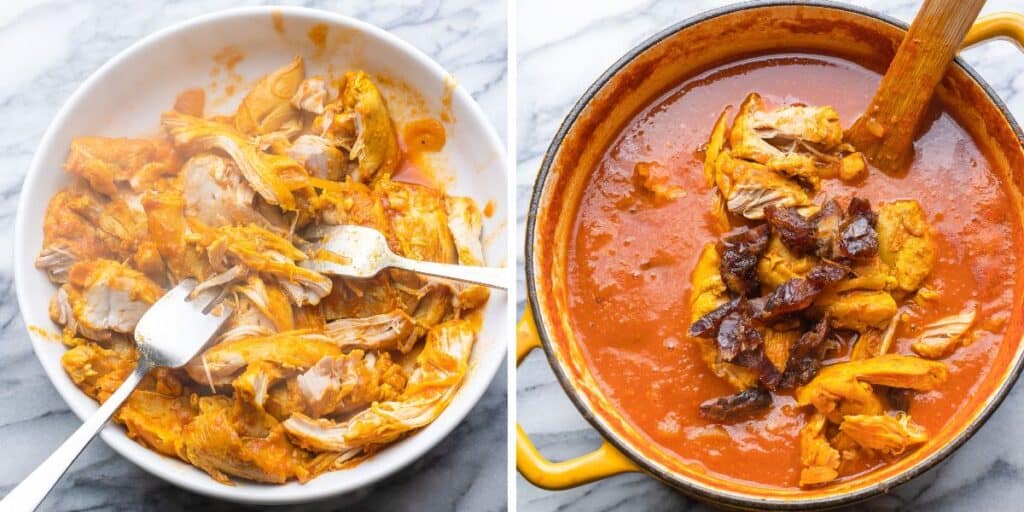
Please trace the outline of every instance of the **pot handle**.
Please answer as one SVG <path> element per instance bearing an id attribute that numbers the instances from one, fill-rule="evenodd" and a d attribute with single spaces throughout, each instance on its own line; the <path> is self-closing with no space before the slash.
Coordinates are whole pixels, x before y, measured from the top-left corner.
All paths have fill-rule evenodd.
<path id="1" fill-rule="evenodd" d="M 967 34 L 962 45 L 962 50 L 993 39 L 1007 39 L 1015 43 L 1024 52 L 1024 14 L 1013 12 L 1000 12 L 981 17 L 976 21 Z"/>
<path id="2" fill-rule="evenodd" d="M 516 457 L 517 468 L 526 480 L 539 487 L 551 490 L 563 490 L 595 481 L 624 472 L 637 472 L 641 469 L 607 441 L 603 441 L 598 449 L 582 456 L 559 462 L 552 462 L 541 455 L 522 427 L 517 424 Z M 517 326 L 517 365 L 521 363 L 530 352 L 541 345 L 530 307 L 528 304 Z"/>

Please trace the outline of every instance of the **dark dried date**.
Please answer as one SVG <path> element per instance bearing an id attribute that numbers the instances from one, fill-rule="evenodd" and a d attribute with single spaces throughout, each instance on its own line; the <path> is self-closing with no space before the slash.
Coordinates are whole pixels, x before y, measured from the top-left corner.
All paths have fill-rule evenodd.
<path id="1" fill-rule="evenodd" d="M 771 205 L 764 209 L 765 218 L 778 235 L 782 243 L 791 251 L 798 255 L 814 252 L 818 246 L 816 237 L 817 229 L 814 222 L 800 214 L 797 208 L 789 207 L 778 207 Z"/>
<path id="2" fill-rule="evenodd" d="M 810 271 L 807 277 L 790 279 L 781 285 L 765 299 L 764 305 L 758 315 L 761 320 L 768 320 L 789 313 L 803 310 L 810 306 L 818 295 L 829 285 L 834 283 L 849 275 L 849 268 L 830 261 L 825 261 Z"/>
<path id="3" fill-rule="evenodd" d="M 706 401 L 700 405 L 700 413 L 702 417 L 708 420 L 721 423 L 738 421 L 750 418 L 766 411 L 772 404 L 771 394 L 767 390 L 760 388 L 751 388 L 732 395 Z"/>
<path id="4" fill-rule="evenodd" d="M 877 216 L 871 209 L 870 202 L 866 199 L 854 197 L 847 208 L 847 215 L 840 227 L 840 235 L 838 239 L 838 256 L 845 258 L 858 259 L 869 258 L 876 255 L 878 251 L 878 235 L 876 230 Z"/>
<path id="5" fill-rule="evenodd" d="M 742 298 L 738 298 L 723 304 L 714 310 L 706 314 L 693 323 L 689 329 L 689 335 L 695 337 L 708 338 L 712 338 L 716 337 L 720 326 L 725 317 L 737 309 Z"/>
<path id="6" fill-rule="evenodd" d="M 790 349 L 790 354 L 785 370 L 780 379 L 778 387 L 782 389 L 791 389 L 809 382 L 819 371 L 828 346 L 825 342 L 830 332 L 828 315 L 826 315 L 809 331 L 803 333 Z"/>
<path id="7" fill-rule="evenodd" d="M 740 228 L 723 237 L 719 242 L 717 248 L 721 258 L 719 269 L 722 279 L 728 289 L 734 293 L 740 295 L 752 296 L 758 294 L 760 287 L 756 270 L 758 260 L 767 248 L 770 231 L 768 225 L 763 224 L 753 228 Z"/>

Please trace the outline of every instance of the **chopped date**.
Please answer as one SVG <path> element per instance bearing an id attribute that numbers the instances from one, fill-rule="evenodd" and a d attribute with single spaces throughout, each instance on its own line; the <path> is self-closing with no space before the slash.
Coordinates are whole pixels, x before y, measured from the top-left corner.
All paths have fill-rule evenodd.
<path id="1" fill-rule="evenodd" d="M 769 295 L 759 316 L 762 320 L 771 319 L 789 313 L 805 309 L 811 305 L 816 297 L 820 294 L 823 288 L 806 278 L 794 278 L 785 282 Z"/>
<path id="2" fill-rule="evenodd" d="M 807 274 L 807 279 L 813 283 L 824 288 L 841 280 L 849 275 L 851 271 L 850 267 L 828 260 L 824 260 Z"/>
<path id="3" fill-rule="evenodd" d="M 703 418 L 716 422 L 732 422 L 750 418 L 767 410 L 772 404 L 771 394 L 763 388 L 751 388 L 732 395 L 706 401 L 700 405 L 700 413 Z"/>
<path id="4" fill-rule="evenodd" d="M 791 389 L 809 382 L 820 370 L 821 362 L 830 346 L 826 341 L 830 333 L 829 320 L 827 313 L 811 330 L 803 333 L 790 349 L 790 355 L 785 369 L 777 386 L 782 389 Z"/>
<path id="5" fill-rule="evenodd" d="M 875 228 L 877 221 L 877 214 L 872 211 L 868 200 L 854 197 L 848 206 L 847 215 L 840 228 L 840 235 L 838 241 L 838 256 L 855 259 L 868 258 L 877 254 L 879 241 L 877 232 Z"/>
<path id="6" fill-rule="evenodd" d="M 830 199 L 823 206 L 821 210 L 814 217 L 814 221 L 816 225 L 817 256 L 824 258 L 834 258 L 835 247 L 838 243 L 839 231 L 843 216 L 843 212 L 841 208 L 834 199 Z"/>
<path id="7" fill-rule="evenodd" d="M 778 386 L 779 389 L 793 389 L 808 383 L 814 378 L 820 370 L 822 364 L 820 360 L 816 358 L 807 356 L 803 357 L 791 357 L 787 363 L 786 369 L 781 376 Z"/>
<path id="8" fill-rule="evenodd" d="M 740 353 L 732 362 L 737 365 L 744 367 L 752 371 L 757 377 L 760 384 L 771 391 L 777 388 L 782 375 L 767 356 L 762 345 L 756 349 Z"/>
<path id="9" fill-rule="evenodd" d="M 693 323 L 689 329 L 689 335 L 695 337 L 708 338 L 712 338 L 716 337 L 723 319 L 738 308 L 740 304 L 741 298 L 738 298 L 723 304 L 714 310 L 706 314 Z"/>
<path id="10" fill-rule="evenodd" d="M 754 323 L 748 307 L 740 307 L 725 317 L 721 322 L 716 339 L 720 359 L 727 361 L 732 361 L 742 352 L 754 350 L 763 346 L 763 336 Z"/>
<path id="11" fill-rule="evenodd" d="M 728 234 L 720 240 L 717 247 L 721 258 L 719 269 L 724 283 L 729 290 L 736 294 L 752 296 L 757 294 L 760 288 L 756 270 L 758 260 L 767 248 L 770 231 L 768 225 L 763 224 L 753 228 L 741 228 Z"/>
<path id="12" fill-rule="evenodd" d="M 816 222 L 801 215 L 796 207 L 778 207 L 770 204 L 764 210 L 766 220 L 779 236 L 782 243 L 791 251 L 797 254 L 805 254 L 814 252 L 817 247 L 817 231 Z"/>
<path id="13" fill-rule="evenodd" d="M 781 285 L 766 298 L 763 308 L 758 312 L 758 318 L 763 320 L 770 319 L 789 313 L 803 310 L 810 306 L 818 295 L 829 285 L 834 283 L 849 275 L 849 268 L 832 262 L 826 261 L 813 268 L 806 278 L 796 278 L 788 280 Z"/>

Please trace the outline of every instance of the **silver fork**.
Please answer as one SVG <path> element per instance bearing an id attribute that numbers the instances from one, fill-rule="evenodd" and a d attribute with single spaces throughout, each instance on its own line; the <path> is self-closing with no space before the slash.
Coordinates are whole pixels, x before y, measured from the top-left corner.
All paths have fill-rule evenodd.
<path id="1" fill-rule="evenodd" d="M 509 288 L 508 272 L 502 268 L 444 264 L 410 259 L 399 256 L 392 251 L 383 235 L 375 229 L 351 225 L 317 226 L 311 233 L 317 240 L 303 247 L 311 258 L 300 263 L 302 267 L 321 273 L 361 278 L 372 277 L 385 268 L 396 268 L 447 279 L 482 285 L 505 290 Z"/>
<path id="2" fill-rule="evenodd" d="M 226 303 L 211 307 L 218 298 L 215 290 L 208 290 L 190 297 L 197 283 L 190 278 L 169 291 L 149 309 L 138 322 L 134 332 L 139 358 L 137 366 L 118 389 L 105 401 L 97 411 L 50 456 L 0 502 L 0 511 L 34 511 L 68 468 L 136 387 L 148 371 L 156 367 L 177 368 L 183 366 L 201 352 L 230 316 L 231 309 Z"/>

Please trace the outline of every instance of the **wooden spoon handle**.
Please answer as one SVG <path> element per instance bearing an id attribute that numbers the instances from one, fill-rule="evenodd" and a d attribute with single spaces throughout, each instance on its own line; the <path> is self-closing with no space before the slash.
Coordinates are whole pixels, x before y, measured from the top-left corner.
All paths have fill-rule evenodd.
<path id="1" fill-rule="evenodd" d="M 896 172 L 906 168 L 913 156 L 913 142 L 917 129 L 934 91 L 986 0 L 925 0 L 900 46 L 867 110 L 848 131 L 847 140 L 866 156 L 871 163 L 886 172 Z"/>

